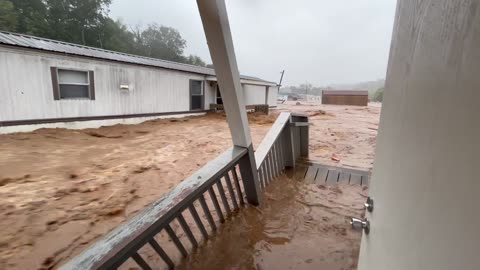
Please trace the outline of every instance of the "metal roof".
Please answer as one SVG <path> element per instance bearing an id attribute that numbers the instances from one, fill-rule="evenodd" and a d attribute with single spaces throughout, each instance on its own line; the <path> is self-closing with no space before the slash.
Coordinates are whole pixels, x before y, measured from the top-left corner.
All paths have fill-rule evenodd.
<path id="1" fill-rule="evenodd" d="M 322 95 L 343 95 L 358 96 L 362 96 L 367 95 L 368 97 L 368 91 L 360 90 L 323 90 L 322 93 Z"/>
<path id="2" fill-rule="evenodd" d="M 0 31 L 0 44 L 15 46 L 53 52 L 63 53 L 71 55 L 91 57 L 101 59 L 136 64 L 183 71 L 188 72 L 215 76 L 215 72 L 214 69 L 192 65 L 175 62 L 152 58 L 134 55 L 97 48 L 70 43 L 54 40 L 10 32 Z M 241 75 L 241 79 L 250 80 L 272 84 L 277 84 L 256 77 Z"/>

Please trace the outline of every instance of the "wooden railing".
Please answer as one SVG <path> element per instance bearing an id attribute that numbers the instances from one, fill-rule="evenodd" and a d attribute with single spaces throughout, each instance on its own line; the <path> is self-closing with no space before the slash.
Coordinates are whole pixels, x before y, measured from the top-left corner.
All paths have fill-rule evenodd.
<path id="1" fill-rule="evenodd" d="M 294 167 L 296 160 L 300 157 L 308 157 L 308 117 L 303 115 L 282 112 L 273 125 L 258 148 L 255 153 L 255 158 L 260 181 L 261 188 L 265 189 L 268 184 L 275 178 L 282 174 L 286 167 Z"/>
<path id="2" fill-rule="evenodd" d="M 199 246 L 199 242 L 208 239 L 210 235 L 214 233 L 219 225 L 227 220 L 233 212 L 239 210 L 245 203 L 245 187 L 242 179 L 247 179 L 249 174 L 244 171 L 250 162 L 247 149 L 234 146 L 203 167 L 191 176 L 176 186 L 173 190 L 139 214 L 115 229 L 65 265 L 60 269 L 115 269 L 123 265 L 128 260 L 144 269 L 152 269 L 151 265 L 157 265 L 159 262 L 147 262 L 140 250 L 144 251 L 145 246 L 149 246 L 151 252 L 147 258 L 151 259 L 152 252 L 157 253 L 157 260 L 161 259 L 166 266 L 171 269 L 175 267 L 175 256 L 187 257 L 190 250 Z M 301 155 L 308 154 L 308 125 L 306 117 L 289 113 L 281 113 L 257 150 L 255 156 L 261 186 L 262 190 L 287 167 L 293 167 L 297 158 Z M 199 214 L 198 208 L 202 209 L 203 215 Z M 186 237 L 180 237 L 181 230 Z M 186 247 L 187 238 L 190 248 Z M 172 250 L 178 253 L 172 254 Z"/>

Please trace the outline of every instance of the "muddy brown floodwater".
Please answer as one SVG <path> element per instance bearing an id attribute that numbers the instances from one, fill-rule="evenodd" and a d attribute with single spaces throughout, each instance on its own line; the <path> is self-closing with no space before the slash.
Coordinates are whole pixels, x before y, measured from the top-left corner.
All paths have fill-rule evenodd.
<path id="1" fill-rule="evenodd" d="M 207 114 L 207 116 L 154 120 L 135 125 L 118 125 L 85 130 L 43 129 L 32 132 L 0 135 L 0 269 L 48 269 L 57 268 L 114 228 L 160 198 L 187 177 L 231 146 L 231 138 L 225 116 L 220 114 Z M 341 106 L 288 102 L 274 109 L 270 116 L 249 114 L 249 119 L 254 147 L 258 146 L 281 110 L 302 113 L 310 115 L 310 158 L 320 163 L 366 169 L 372 168 L 380 108 L 378 104 L 370 104 L 366 107 Z M 276 219 L 269 213 L 282 198 L 292 190 L 285 190 L 271 197 L 260 211 L 265 214 L 253 217 L 259 211 L 250 209 L 234 218 L 235 222 L 227 223 L 225 227 L 243 225 L 247 228 L 253 227 L 253 222 L 265 221 L 264 234 L 275 240 L 282 241 L 281 232 L 292 233 L 291 227 L 282 228 L 288 216 Z M 264 239 L 256 242 L 265 244 L 265 248 L 257 250 L 263 256 L 254 256 L 256 264 L 262 265 L 272 259 L 266 248 L 270 248 L 282 254 L 283 248 L 299 246 L 303 236 L 307 241 L 303 245 L 313 245 L 312 239 L 318 236 L 320 241 L 335 241 L 334 228 L 327 233 L 316 233 L 307 238 L 298 232 L 309 227 L 301 227 L 287 245 L 273 245 Z M 326 202 L 330 199 L 349 205 L 354 204 L 344 194 L 351 194 L 350 186 L 341 195 L 328 194 L 330 188 L 303 187 L 285 180 L 285 186 L 305 191 L 303 195 L 318 193 Z M 327 211 L 328 208 L 303 205 L 295 199 L 291 203 L 298 211 L 294 216 L 300 219 L 307 216 L 308 210 L 315 219 L 317 211 Z M 332 214 L 331 218 L 339 223 L 321 223 L 310 228 L 321 231 L 324 224 L 344 224 L 344 220 Z M 317 255 L 305 258 L 305 262 L 314 262 L 327 251 L 320 250 Z M 331 212 L 339 211 L 341 217 L 348 211 L 332 204 Z M 239 237 L 242 227 L 233 227 L 234 237 Z M 243 234 L 235 241 L 241 243 L 250 238 Z M 218 241 L 230 236 L 221 233 Z M 325 245 L 319 245 L 315 249 L 323 249 Z M 348 237 L 355 237 L 346 231 Z M 279 185 L 271 185 L 274 190 Z M 271 222 L 266 222 L 269 215 Z"/>
<path id="2" fill-rule="evenodd" d="M 264 204 L 260 208 L 250 207 L 237 213 L 230 221 L 225 223 L 216 235 L 190 257 L 181 263 L 178 269 L 318 269 L 326 270 L 356 269 L 361 233 L 350 230 L 349 217 L 361 217 L 364 212 L 362 206 L 365 200 L 367 191 L 358 185 L 354 186 L 346 184 L 335 186 L 328 186 L 308 184 L 300 180 L 290 178 L 293 173 L 288 173 L 275 181 L 267 188 Z"/>

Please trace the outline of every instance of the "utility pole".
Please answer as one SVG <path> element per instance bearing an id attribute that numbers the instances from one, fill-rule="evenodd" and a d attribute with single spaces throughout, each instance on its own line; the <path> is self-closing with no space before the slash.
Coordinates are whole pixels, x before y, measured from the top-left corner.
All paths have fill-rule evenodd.
<path id="1" fill-rule="evenodd" d="M 284 69 L 281 73 L 281 77 L 279 83 L 278 84 L 279 86 L 277 90 L 279 92 L 282 82 L 285 70 Z"/>

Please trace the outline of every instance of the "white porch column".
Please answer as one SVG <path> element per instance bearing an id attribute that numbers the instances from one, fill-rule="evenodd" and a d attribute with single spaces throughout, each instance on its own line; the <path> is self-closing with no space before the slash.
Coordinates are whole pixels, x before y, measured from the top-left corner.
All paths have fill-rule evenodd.
<path id="1" fill-rule="evenodd" d="M 248 202 L 255 205 L 259 203 L 261 194 L 250 132 L 242 89 L 240 82 L 240 77 L 235 56 L 232 38 L 225 4 L 224 0 L 197 0 L 197 2 L 212 60 L 215 68 L 216 75 L 223 102 L 234 146 L 249 148 L 249 153 L 240 163 L 242 177 Z"/>
<path id="2" fill-rule="evenodd" d="M 478 249 L 480 241 L 479 225 L 480 185 L 480 105 L 480 0 L 398 0 L 382 110 L 369 195 L 374 199 L 374 210 L 366 215 L 370 222 L 370 233 L 363 236 L 358 266 L 358 270 L 403 270 L 407 269 L 436 270 L 480 270 L 480 253 Z"/>

